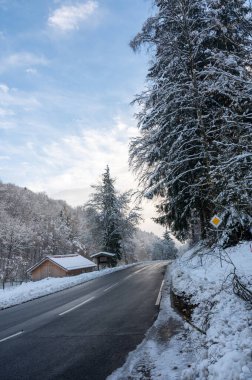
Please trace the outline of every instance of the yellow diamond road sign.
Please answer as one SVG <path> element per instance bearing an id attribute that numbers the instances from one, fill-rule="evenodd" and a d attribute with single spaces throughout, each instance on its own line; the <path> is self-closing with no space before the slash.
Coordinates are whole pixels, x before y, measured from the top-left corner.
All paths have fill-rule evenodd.
<path id="1" fill-rule="evenodd" d="M 214 215 L 210 221 L 210 222 L 213 226 L 217 228 L 222 222 L 222 219 L 216 215 Z"/>

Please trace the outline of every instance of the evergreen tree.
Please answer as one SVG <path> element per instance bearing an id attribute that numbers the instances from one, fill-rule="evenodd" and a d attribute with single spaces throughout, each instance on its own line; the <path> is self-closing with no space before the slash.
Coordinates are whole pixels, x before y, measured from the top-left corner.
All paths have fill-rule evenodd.
<path id="1" fill-rule="evenodd" d="M 144 195 L 150 198 L 158 196 L 161 200 L 157 210 L 161 213 L 156 222 L 169 226 L 176 236 L 183 239 L 188 237 L 195 238 L 200 231 L 200 238 L 211 238 L 209 219 L 216 211 L 225 213 L 225 224 L 226 244 L 230 243 L 234 228 L 244 230 L 244 225 L 251 221 L 251 114 L 251 72 L 249 60 L 251 47 L 250 39 L 251 23 L 251 13 L 245 1 L 156 0 L 157 14 L 146 21 L 141 31 L 130 44 L 135 50 L 146 44 L 153 46 L 155 55 L 147 77 L 149 81 L 148 89 L 135 99 L 143 107 L 138 116 L 141 135 L 132 141 L 130 150 L 132 167 L 140 173 L 140 182 L 144 184 Z M 242 169 L 236 172 L 236 179 L 232 171 L 233 164 Z M 246 189 L 241 203 L 242 187 Z M 230 221 L 230 214 L 236 215 L 235 220 Z"/>
<path id="2" fill-rule="evenodd" d="M 168 225 L 177 237 L 183 239 L 189 237 L 191 232 L 191 220 L 195 218 L 201 221 L 201 236 L 204 237 L 206 232 L 205 228 L 210 216 L 212 208 L 209 183 L 210 152 L 206 136 L 205 126 L 202 122 L 200 103 L 201 95 L 195 72 L 201 68 L 205 52 L 203 44 L 206 23 L 202 1 L 195 0 L 181 1 L 170 1 L 157 1 L 158 11 L 157 15 L 149 19 L 144 26 L 142 32 L 132 41 L 131 46 L 136 49 L 146 42 L 154 45 L 155 51 L 154 62 L 148 73 L 149 85 L 148 92 L 141 94 L 136 100 L 144 107 L 138 116 L 141 136 L 133 141 L 131 145 L 131 162 L 134 168 L 141 171 L 141 179 L 145 186 L 145 193 L 146 197 L 160 196 L 161 200 L 158 209 L 160 216 L 157 220 L 160 224 Z"/>
<path id="3" fill-rule="evenodd" d="M 101 249 L 108 252 L 115 253 L 116 257 L 114 265 L 122 258 L 123 248 L 125 248 L 126 240 L 132 237 L 140 217 L 138 208 L 130 210 L 129 205 L 131 198 L 131 192 L 120 194 L 115 189 L 114 184 L 115 180 L 111 178 L 110 173 L 108 165 L 102 176 L 102 180 L 99 185 L 91 186 L 96 190 L 91 196 L 90 200 L 86 206 L 94 209 L 98 216 L 98 224 L 95 228 L 100 238 Z"/>
<path id="4" fill-rule="evenodd" d="M 211 171 L 211 175 L 217 187 L 215 192 L 214 203 L 216 212 L 220 214 L 224 221 L 221 230 L 221 239 L 224 246 L 237 243 L 241 238 L 250 238 L 249 229 L 252 223 L 252 178 L 251 174 L 252 160 L 252 75 L 251 58 L 252 46 L 251 41 L 252 23 L 251 8 L 245 0 L 220 0 L 216 1 L 208 0 L 207 15 L 211 32 L 208 37 L 209 55 L 206 65 L 209 75 L 203 80 L 202 92 L 206 97 L 205 106 L 208 110 L 208 122 L 211 129 L 215 129 L 215 136 L 213 143 L 216 154 L 216 161 Z"/>
<path id="5" fill-rule="evenodd" d="M 102 176 L 102 184 L 92 186 L 95 190 L 91 197 L 89 204 L 91 206 L 98 212 L 101 232 L 102 242 L 102 249 L 107 252 L 116 253 L 116 261 L 121 259 L 121 252 L 120 254 L 121 247 L 121 236 L 119 230 L 118 222 L 120 218 L 116 192 L 114 186 L 114 181 L 110 175 L 109 167 L 107 166 L 105 171 Z"/>

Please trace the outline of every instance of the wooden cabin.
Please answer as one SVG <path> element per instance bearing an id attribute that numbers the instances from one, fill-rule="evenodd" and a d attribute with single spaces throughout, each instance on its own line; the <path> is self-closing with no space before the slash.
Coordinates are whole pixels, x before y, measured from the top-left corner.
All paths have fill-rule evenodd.
<path id="1" fill-rule="evenodd" d="M 99 252 L 94 254 L 93 254 L 89 257 L 96 259 L 98 269 L 99 271 L 101 267 L 103 269 L 107 267 L 112 267 L 113 265 L 114 260 L 116 256 L 116 254 L 107 252 Z"/>
<path id="2" fill-rule="evenodd" d="M 96 269 L 96 264 L 80 255 L 76 254 L 69 255 L 63 255 L 47 256 L 28 270 L 27 272 L 30 274 L 33 281 L 37 281 L 45 278 L 52 277 L 63 277 L 79 275 L 80 274 L 90 272 Z"/>

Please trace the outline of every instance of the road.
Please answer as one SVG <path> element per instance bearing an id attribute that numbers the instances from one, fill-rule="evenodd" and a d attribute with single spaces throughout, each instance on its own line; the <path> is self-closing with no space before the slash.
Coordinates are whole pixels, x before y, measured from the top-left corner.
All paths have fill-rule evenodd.
<path id="1" fill-rule="evenodd" d="M 133 350 L 142 341 L 147 330 L 153 323 L 159 310 L 155 305 L 167 263 L 152 263 L 142 264 L 119 271 L 63 291 L 7 309 L 0 311 L 0 378 L 4 380 L 45 380 L 50 379 L 103 380 L 117 368 L 124 363 L 128 353 Z"/>

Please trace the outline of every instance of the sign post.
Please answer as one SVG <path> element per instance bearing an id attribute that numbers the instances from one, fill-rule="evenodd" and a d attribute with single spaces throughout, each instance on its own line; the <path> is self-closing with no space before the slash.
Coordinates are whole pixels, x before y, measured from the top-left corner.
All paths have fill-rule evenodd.
<path id="1" fill-rule="evenodd" d="M 216 214 L 211 218 L 210 223 L 217 229 L 219 227 L 223 220 L 217 215 Z M 220 257 L 220 262 L 222 268 L 222 263 L 221 252 L 219 249 Z M 219 234 L 217 230 L 217 240 L 219 240 Z"/>

